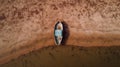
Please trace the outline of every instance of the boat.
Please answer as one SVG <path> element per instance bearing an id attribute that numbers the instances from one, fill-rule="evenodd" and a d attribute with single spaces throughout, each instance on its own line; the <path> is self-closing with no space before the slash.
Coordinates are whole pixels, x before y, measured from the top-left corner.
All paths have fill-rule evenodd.
<path id="1" fill-rule="evenodd" d="M 57 45 L 61 45 L 61 44 L 63 37 L 63 26 L 62 22 L 58 21 L 55 25 L 54 30 L 54 34 L 55 44 Z"/>

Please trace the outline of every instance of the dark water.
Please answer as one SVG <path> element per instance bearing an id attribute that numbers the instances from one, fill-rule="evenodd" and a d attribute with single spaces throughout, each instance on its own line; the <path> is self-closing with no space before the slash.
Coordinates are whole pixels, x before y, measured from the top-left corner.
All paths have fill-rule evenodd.
<path id="1" fill-rule="evenodd" d="M 120 47 L 82 47 L 66 46 L 51 46 L 53 47 L 49 47 L 43 48 L 37 51 L 34 51 L 28 54 L 22 56 L 17 59 L 11 61 L 5 64 L 1 65 L 0 66 L 1 67 L 120 67 Z"/>

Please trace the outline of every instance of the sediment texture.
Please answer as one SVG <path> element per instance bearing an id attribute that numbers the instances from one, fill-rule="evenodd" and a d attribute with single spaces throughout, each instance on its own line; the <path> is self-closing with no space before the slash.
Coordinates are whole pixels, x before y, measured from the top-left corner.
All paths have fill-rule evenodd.
<path id="1" fill-rule="evenodd" d="M 57 21 L 64 21 L 68 26 L 69 32 L 69 36 L 66 45 L 86 46 L 119 46 L 120 44 L 120 0 L 0 0 L 0 59 L 1 59 L 0 63 L 1 63 L 5 60 L 9 59 L 13 57 L 16 57 L 20 55 L 28 52 L 32 50 L 38 49 L 44 47 L 54 45 L 54 35 L 53 37 L 54 26 Z"/>

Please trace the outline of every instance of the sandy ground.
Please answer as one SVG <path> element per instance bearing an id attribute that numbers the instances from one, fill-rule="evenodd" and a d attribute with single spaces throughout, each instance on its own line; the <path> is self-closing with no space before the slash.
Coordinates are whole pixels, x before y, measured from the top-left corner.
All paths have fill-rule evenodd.
<path id="1" fill-rule="evenodd" d="M 120 47 L 81 47 L 65 46 L 52 46 L 54 47 L 49 47 L 41 49 L 40 50 L 31 52 L 28 54 L 23 55 L 17 59 L 15 59 L 5 64 L 1 65 L 0 66 L 1 67 L 120 67 Z"/>
<path id="2" fill-rule="evenodd" d="M 0 64 L 4 63 L 14 58 L 20 57 L 18 56 L 31 52 L 29 51 L 37 50 L 41 48 L 55 45 L 54 43 L 54 39 L 53 32 L 55 23 L 59 20 L 63 21 L 67 24 L 68 28 L 68 32 L 66 32 L 68 35 L 65 45 L 84 46 L 84 47 L 99 46 L 120 46 L 120 0 L 0 0 Z"/>

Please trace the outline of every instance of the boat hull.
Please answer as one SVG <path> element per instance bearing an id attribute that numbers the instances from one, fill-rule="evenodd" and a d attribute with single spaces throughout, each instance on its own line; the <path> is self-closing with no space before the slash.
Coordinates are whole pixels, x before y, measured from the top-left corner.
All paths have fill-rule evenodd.
<path id="1" fill-rule="evenodd" d="M 61 44 L 63 37 L 63 24 L 61 22 L 57 22 L 55 25 L 54 29 L 54 34 L 55 44 L 57 45 L 61 45 Z M 62 32 L 61 36 L 57 37 L 59 36 L 55 36 L 56 33 L 55 30 L 57 30 L 58 25 L 59 26 L 62 28 L 60 29 Z"/>

